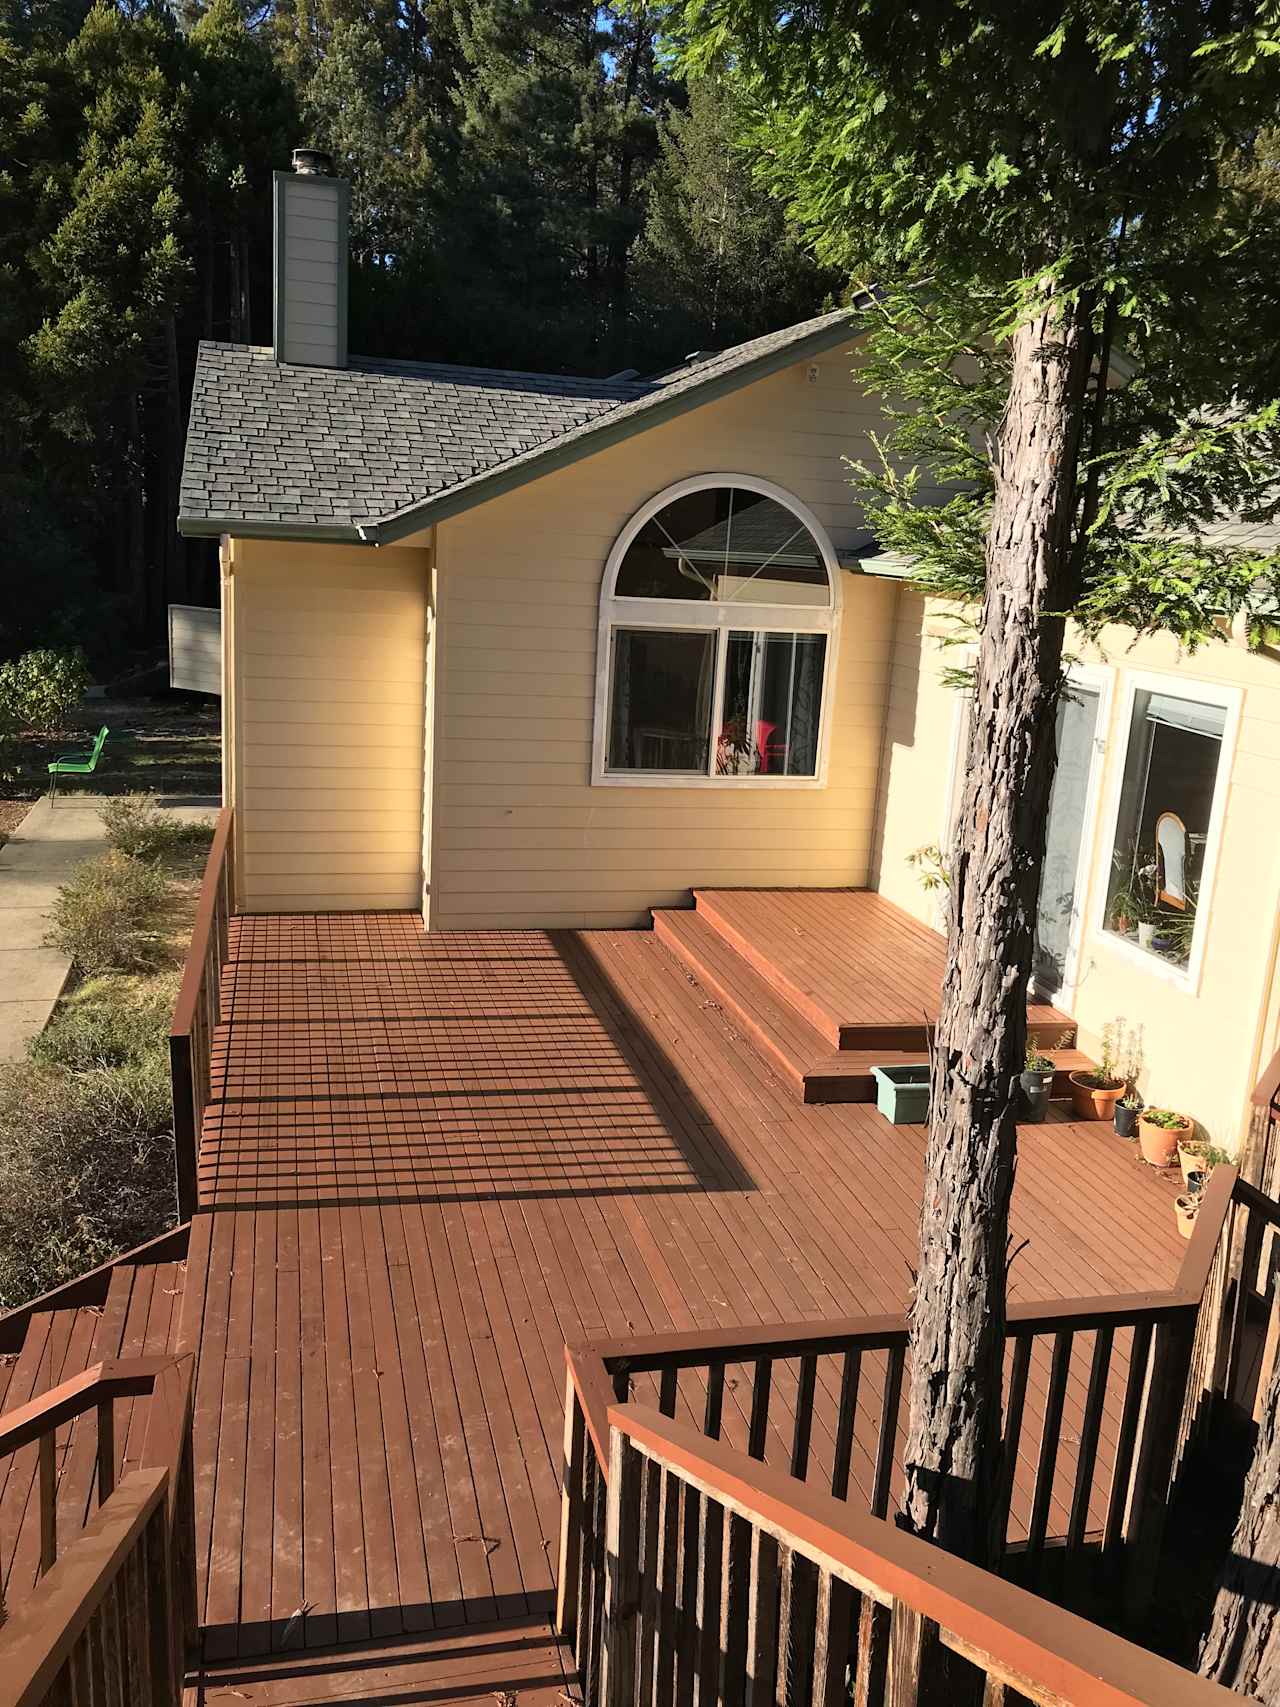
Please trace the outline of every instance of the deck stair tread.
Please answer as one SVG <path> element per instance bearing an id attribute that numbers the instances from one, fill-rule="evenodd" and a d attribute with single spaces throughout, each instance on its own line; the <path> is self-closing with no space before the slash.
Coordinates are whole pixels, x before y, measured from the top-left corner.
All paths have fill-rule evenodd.
<path id="1" fill-rule="evenodd" d="M 806 1103 L 875 1101 L 874 1066 L 915 1066 L 929 1059 L 924 1041 L 899 1046 L 883 1041 L 865 1046 L 833 1049 L 829 1035 L 818 1029 L 719 929 L 703 908 L 654 910 L 654 933 L 690 975 L 706 988 Z M 1074 1048 L 1048 1048 L 1056 1068 L 1053 1095 L 1068 1095 L 1068 1074 L 1094 1066 L 1089 1056 Z M 1064 1028 L 1057 1024 L 1050 1028 L 1058 1037 Z"/>
<path id="2" fill-rule="evenodd" d="M 7 1357 L 0 1412 L 13 1410 L 107 1358 L 160 1355 L 172 1347 L 183 1283 L 184 1264 L 174 1261 L 121 1265 L 112 1271 L 102 1300 L 31 1312 L 19 1351 Z M 0 1584 L 11 1606 L 35 1586 L 38 1558 L 37 1448 L 34 1443 L 0 1460 Z M 96 1417 L 91 1411 L 59 1429 L 56 1437 L 58 1473 L 57 1509 L 59 1540 L 63 1546 L 96 1510 Z M 142 1448 L 148 1400 L 141 1398 L 116 1402 L 117 1477 L 138 1466 Z"/>
<path id="3" fill-rule="evenodd" d="M 204 1667 L 197 1679 L 189 1677 L 184 1700 L 191 1707 L 319 1707 L 319 1703 L 430 1702 L 435 1707 L 475 1707 L 476 1702 L 517 1701 L 520 1707 L 562 1707 L 579 1699 L 568 1654 L 543 1616 L 454 1626 L 422 1636 L 319 1650 L 277 1653 L 260 1662 L 238 1660 Z"/>
<path id="4" fill-rule="evenodd" d="M 878 894 L 859 890 L 745 890 L 695 889 L 695 909 L 827 1042 L 828 1049 L 863 1048 L 915 1049 L 925 1045 L 928 1027 L 937 1021 L 945 962 L 944 937 Z M 1028 1003 L 1028 1031 L 1042 1049 L 1074 1043 L 1074 1021 L 1049 1003 L 1035 999 Z"/>

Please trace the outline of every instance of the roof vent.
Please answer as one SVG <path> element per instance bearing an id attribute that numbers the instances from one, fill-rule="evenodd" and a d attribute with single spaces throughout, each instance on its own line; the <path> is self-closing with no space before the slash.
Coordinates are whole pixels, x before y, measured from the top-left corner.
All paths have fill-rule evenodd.
<path id="1" fill-rule="evenodd" d="M 344 368 L 347 357 L 349 182 L 332 176 L 332 157 L 320 149 L 298 148 L 292 154 L 293 171 L 274 173 L 274 351 L 279 362 Z"/>

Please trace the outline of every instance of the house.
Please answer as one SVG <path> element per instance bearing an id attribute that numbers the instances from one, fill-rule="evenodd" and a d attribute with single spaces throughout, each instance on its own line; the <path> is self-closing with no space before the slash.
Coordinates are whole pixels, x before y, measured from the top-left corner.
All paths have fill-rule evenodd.
<path id="1" fill-rule="evenodd" d="M 856 305 L 653 376 L 594 380 L 354 358 L 346 352 L 346 187 L 307 153 L 295 174 L 277 174 L 274 347 L 203 346 L 195 383 L 179 527 L 222 540 L 227 801 L 234 805 L 239 905 L 248 912 L 420 909 L 428 931 L 633 926 L 707 888 L 870 888 L 928 924 L 938 913 L 908 855 L 947 838 L 960 750 L 964 696 L 948 684 L 936 613 L 876 548 L 846 482 L 843 459 L 864 451 L 878 411 L 856 383 L 861 325 Z M 1061 754 L 1041 902 L 1038 983 L 1077 1020 L 1082 1046 L 1096 1056 L 1113 1021 L 1141 1029 L 1145 1095 L 1191 1112 L 1223 1147 L 1239 1140 L 1249 1091 L 1280 1037 L 1280 842 L 1263 831 L 1280 805 L 1280 667 L 1238 638 L 1185 658 L 1170 641 L 1116 634 L 1079 653 L 1060 715 Z M 1128 892 L 1165 885 L 1160 937 Z"/>
<path id="2" fill-rule="evenodd" d="M 223 539 L 225 787 L 170 1037 L 180 1226 L 0 1320 L 0 1700 L 307 1705 L 323 1701 L 718 1702 L 912 1699 L 940 1641 L 987 1679 L 984 1697 L 1214 1706 L 1234 1698 L 1130 1641 L 1160 1585 L 1171 1490 L 1249 1412 L 1275 1354 L 1274 1198 L 1280 1142 L 1280 1054 L 1260 1078 L 1247 1169 L 1216 1168 L 1187 1245 L 1174 1228 L 1175 1181 L 1062 1102 L 1018 1134 L 998 1577 L 940 1554 L 887 1521 L 902 1478 L 908 1280 L 926 1171 L 922 1132 L 867 1107 L 873 1064 L 922 1060 L 945 949 L 908 854 L 946 834 L 965 712 L 930 634 L 937 618 L 867 537 L 840 463 L 876 420 L 855 383 L 860 321 L 844 310 L 651 378 L 595 381 L 350 359 L 345 348 L 345 188 L 307 155 L 278 181 L 274 348 L 205 347 L 194 396 L 181 525 Z M 1146 1084 L 1227 1131 L 1241 1115 L 1250 1060 L 1274 1035 L 1275 852 L 1264 830 L 1280 715 L 1270 658 L 1233 647 L 1194 663 L 1148 648 L 1081 664 L 1061 711 L 1063 762 L 1028 1028 L 1054 1054 L 1058 1087 L 1117 1003 L 1148 1026 Z M 1179 932 L 1148 946 L 1137 899 L 1151 864 Z"/>

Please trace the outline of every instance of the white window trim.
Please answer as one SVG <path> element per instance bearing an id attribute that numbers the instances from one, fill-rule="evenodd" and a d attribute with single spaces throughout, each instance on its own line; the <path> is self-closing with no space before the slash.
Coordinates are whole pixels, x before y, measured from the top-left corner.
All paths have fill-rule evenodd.
<path id="1" fill-rule="evenodd" d="M 772 482 L 737 472 L 712 472 L 683 479 L 651 497 L 628 521 L 609 552 L 602 579 L 598 631 L 591 779 L 592 786 L 665 789 L 816 790 L 827 784 L 842 601 L 841 571 L 830 539 L 815 515 L 800 499 Z M 651 771 L 610 772 L 606 766 L 610 703 L 611 639 L 613 629 L 647 627 L 673 632 L 714 632 L 717 636 L 715 703 L 719 702 L 728 632 L 821 633 L 827 635 L 818 735 L 816 774 L 810 777 L 765 775 L 743 776 Z M 653 598 L 616 597 L 614 590 L 622 562 L 637 533 L 666 505 L 685 495 L 721 485 L 747 489 L 780 503 L 809 530 L 821 553 L 831 590 L 831 603 L 825 607 L 742 603 L 723 604 Z"/>
<path id="2" fill-rule="evenodd" d="M 1126 672 L 1101 840 L 1099 844 L 1092 912 L 1091 942 L 1100 948 L 1191 995 L 1199 992 L 1243 698 L 1242 689 L 1223 683 L 1194 680 L 1161 672 Z M 1107 929 L 1106 919 L 1112 860 L 1137 694 L 1143 691 L 1160 693 L 1215 707 L 1225 713 L 1211 814 L 1207 831 L 1195 933 L 1187 966 L 1182 968 Z"/>
<path id="3" fill-rule="evenodd" d="M 1074 663 L 1068 669 L 1066 675 L 1067 692 L 1073 684 L 1098 695 L 1098 705 L 1091 764 L 1076 872 L 1076 881 L 1079 905 L 1071 936 L 1063 983 L 1052 999 L 1071 1010 L 1085 976 L 1084 954 L 1092 905 L 1091 883 L 1096 859 L 1096 836 L 1104 792 L 1102 781 L 1106 774 L 1106 759 L 1112 727 L 1112 715 L 1116 672 L 1113 666 L 1091 663 Z M 1108 851 L 1107 866 L 1110 870 L 1110 855 Z"/>

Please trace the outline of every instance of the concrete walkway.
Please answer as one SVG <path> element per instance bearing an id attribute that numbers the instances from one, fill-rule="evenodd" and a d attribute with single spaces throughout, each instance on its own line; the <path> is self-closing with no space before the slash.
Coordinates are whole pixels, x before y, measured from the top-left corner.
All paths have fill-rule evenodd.
<path id="1" fill-rule="evenodd" d="M 49 923 L 49 912 L 58 891 L 76 865 L 105 851 L 108 846 L 95 795 L 75 794 L 50 801 L 46 795 L 35 804 L 0 852 L 0 1063 L 24 1058 L 28 1041 L 45 1026 L 64 986 L 71 967 L 69 958 L 43 942 Z M 159 801 L 161 807 L 188 822 L 211 817 L 217 804 L 185 800 L 178 802 Z"/>

